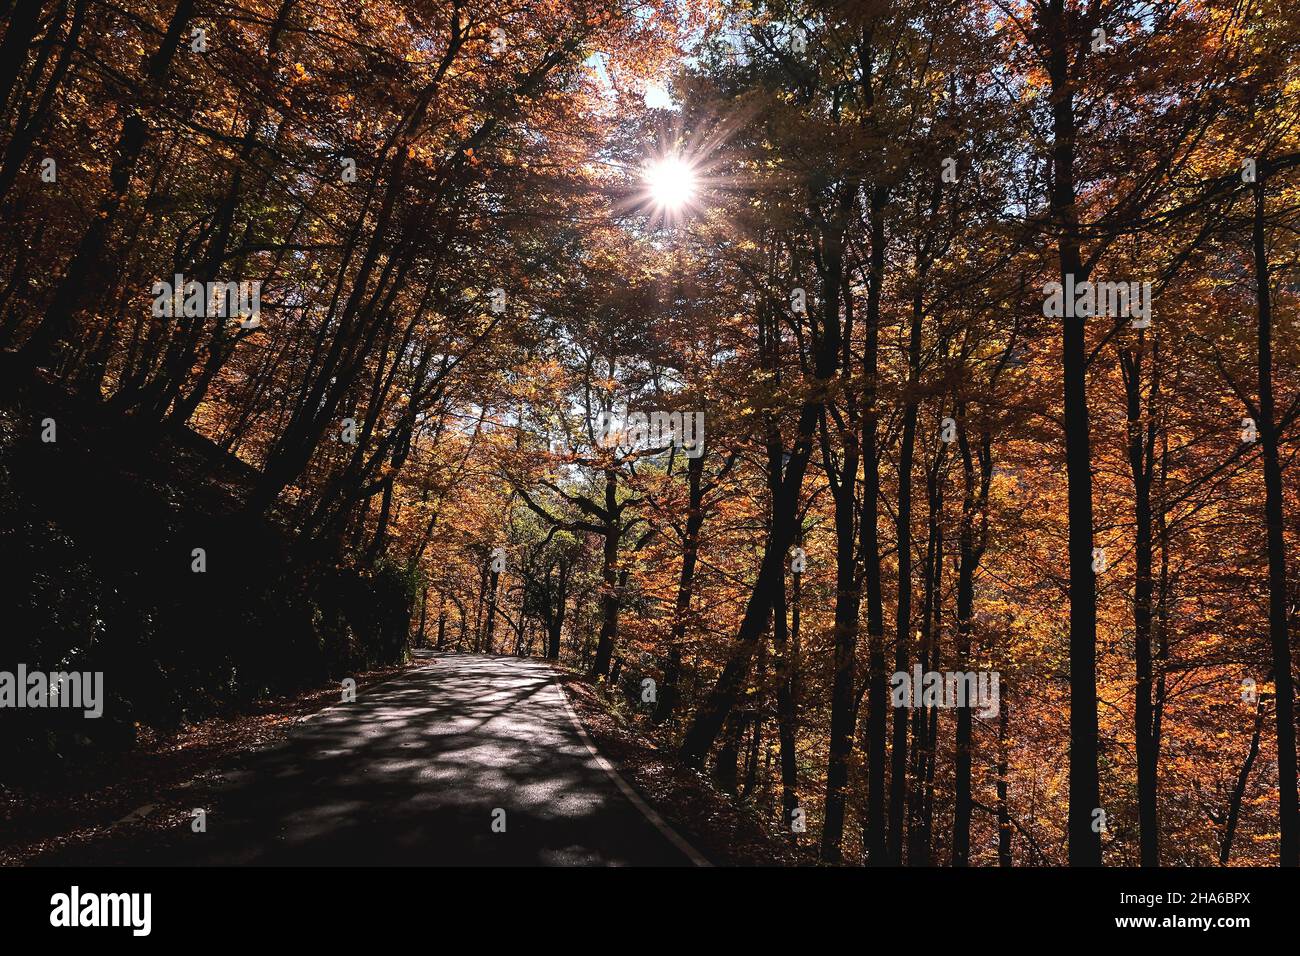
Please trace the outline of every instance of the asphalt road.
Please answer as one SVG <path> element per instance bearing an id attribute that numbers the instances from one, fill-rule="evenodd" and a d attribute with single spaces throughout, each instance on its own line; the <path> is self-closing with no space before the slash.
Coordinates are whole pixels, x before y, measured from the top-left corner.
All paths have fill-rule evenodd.
<path id="1" fill-rule="evenodd" d="M 244 757 L 239 767 L 226 771 L 207 815 L 206 833 L 192 833 L 188 826 L 148 862 L 223 865 L 688 865 L 692 861 L 631 802 L 591 753 L 570 718 L 554 673 L 540 661 L 503 657 L 431 653 L 417 669 L 358 693 L 356 702 L 333 706 L 309 718 L 283 743 Z"/>

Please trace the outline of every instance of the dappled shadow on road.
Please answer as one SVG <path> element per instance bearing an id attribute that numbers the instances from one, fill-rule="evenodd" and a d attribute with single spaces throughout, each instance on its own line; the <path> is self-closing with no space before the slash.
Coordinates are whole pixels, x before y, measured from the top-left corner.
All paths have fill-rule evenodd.
<path id="1" fill-rule="evenodd" d="M 475 865 L 585 864 L 683 864 L 684 858 L 622 795 L 590 755 L 569 720 L 552 672 L 538 661 L 465 655 L 432 655 L 427 665 L 361 694 L 357 701 L 320 712 L 281 745 L 250 755 L 224 773 L 207 809 L 207 832 L 194 834 L 188 825 L 136 862 L 200 864 L 442 864 Z M 496 810 L 504 810 L 505 832 L 493 832 Z"/>

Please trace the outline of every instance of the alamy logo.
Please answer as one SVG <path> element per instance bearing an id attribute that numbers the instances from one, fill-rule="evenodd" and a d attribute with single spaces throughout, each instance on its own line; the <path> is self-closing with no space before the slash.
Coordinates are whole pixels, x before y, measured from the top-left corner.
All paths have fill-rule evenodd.
<path id="1" fill-rule="evenodd" d="M 176 273 L 171 282 L 161 280 L 154 283 L 150 291 L 155 296 L 151 309 L 153 317 L 241 317 L 253 324 L 260 314 L 260 280 L 252 280 L 224 282 L 212 281 L 205 284 L 194 281 L 186 281 L 182 273 Z"/>
<path id="2" fill-rule="evenodd" d="M 1132 318 L 1131 325 L 1134 329 L 1148 328 L 1151 324 L 1151 282 L 1075 282 L 1073 274 L 1066 274 L 1065 283 L 1049 282 L 1043 286 L 1044 301 L 1043 316 L 1050 318 L 1103 316 Z"/>
<path id="3" fill-rule="evenodd" d="M 86 718 L 99 718 L 103 712 L 103 672 L 56 672 L 28 671 L 25 664 L 19 664 L 16 672 L 0 671 L 0 708 L 59 708 L 82 709 Z"/>
<path id="4" fill-rule="evenodd" d="M 940 672 L 934 671 L 923 672 L 920 664 L 916 664 L 910 674 L 906 671 L 895 672 L 891 678 L 891 704 L 895 707 L 938 707 L 942 708 L 973 707 L 982 718 L 987 719 L 998 715 L 1000 675 L 997 671 Z"/>
<path id="5" fill-rule="evenodd" d="M 51 898 L 50 924 L 54 927 L 131 927 L 134 936 L 148 936 L 151 931 L 151 893 L 81 893 L 78 886 L 73 885 L 69 893 L 56 893 Z"/>
<path id="6" fill-rule="evenodd" d="M 619 449 L 626 454 L 636 451 L 661 451 L 673 446 L 682 448 L 689 459 L 699 457 L 704 451 L 704 412 L 666 412 L 657 410 L 649 413 L 635 412 L 621 416 L 614 412 L 601 412 L 596 418 L 594 432 L 596 443 L 602 447 Z"/>

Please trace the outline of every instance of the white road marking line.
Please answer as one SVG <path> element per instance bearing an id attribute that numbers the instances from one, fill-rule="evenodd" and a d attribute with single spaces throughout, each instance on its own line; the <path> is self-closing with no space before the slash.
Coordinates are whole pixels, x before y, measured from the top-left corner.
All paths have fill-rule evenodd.
<path id="1" fill-rule="evenodd" d="M 555 672 L 554 687 L 576 731 L 598 765 L 602 767 L 632 804 L 675 846 L 685 854 L 695 866 L 708 867 L 713 865 L 667 823 L 653 808 L 649 806 L 618 772 L 608 760 L 601 755 L 573 710 L 561 685 L 559 672 Z"/>

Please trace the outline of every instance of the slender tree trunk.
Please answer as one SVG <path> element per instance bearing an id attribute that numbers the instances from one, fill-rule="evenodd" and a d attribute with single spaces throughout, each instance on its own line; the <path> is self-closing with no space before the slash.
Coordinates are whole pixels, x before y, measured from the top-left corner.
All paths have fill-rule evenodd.
<path id="1" fill-rule="evenodd" d="M 972 455 L 966 435 L 965 409 L 959 406 L 957 413 L 958 423 L 958 437 L 961 449 L 965 489 L 959 534 L 959 556 L 956 604 L 957 624 L 956 670 L 961 673 L 969 671 L 974 593 L 973 581 L 976 562 L 975 527 L 977 503 L 976 480 Z M 959 868 L 968 865 L 970 849 L 970 826 L 972 814 L 971 754 L 972 742 L 972 709 L 968 693 L 962 704 L 956 708 L 956 728 L 954 778 L 954 816 L 952 846 L 952 865 Z"/>
<path id="2" fill-rule="evenodd" d="M 847 431 L 839 480 L 832 485 L 835 505 L 836 553 L 836 600 L 834 614 L 835 641 L 830 734 L 823 830 L 822 860 L 838 864 L 842 859 L 841 846 L 845 809 L 845 791 L 848 781 L 848 763 L 853 744 L 855 709 L 854 676 L 860 603 L 859 580 L 857 571 L 856 508 L 856 474 L 858 466 L 857 438 Z"/>
<path id="3" fill-rule="evenodd" d="M 904 424 L 899 454 L 897 512 L 895 525 L 898 557 L 898 584 L 895 623 L 895 672 L 908 673 L 910 665 L 910 645 L 912 582 L 911 516 L 912 504 L 912 472 L 918 409 L 916 390 L 918 384 L 923 310 L 922 289 L 919 281 L 914 294 L 908 350 L 909 370 L 907 392 L 904 398 Z M 908 791 L 907 767 L 908 709 L 894 708 L 893 716 L 889 805 L 886 841 L 889 863 L 901 865 L 904 820 Z"/>
<path id="4" fill-rule="evenodd" d="M 654 726 L 660 726 L 668 720 L 681 695 L 680 685 L 682 674 L 682 655 L 680 647 L 674 643 L 669 647 L 664 668 L 664 680 L 651 719 Z M 674 632 L 676 629 L 676 622 L 674 622 Z"/>
<path id="5" fill-rule="evenodd" d="M 555 611 L 551 614 L 548 622 L 546 658 L 557 662 L 560 656 L 562 632 L 565 619 L 568 599 L 568 584 L 570 572 L 568 563 L 561 562 L 558 578 L 558 594 Z"/>
<path id="6" fill-rule="evenodd" d="M 487 596 L 487 619 L 485 632 L 483 652 L 489 654 L 494 653 L 494 640 L 497 611 L 497 594 L 500 574 L 493 569 L 489 574 L 489 580 Z"/>
<path id="7" fill-rule="evenodd" d="M 1008 749 L 1007 740 L 1009 716 L 1009 709 L 1004 686 L 1001 700 L 999 702 L 998 729 L 997 800 L 997 815 L 999 831 L 999 866 L 1010 868 L 1013 864 L 1012 848 L 1013 832 L 1008 803 Z"/>
<path id="8" fill-rule="evenodd" d="M 864 350 L 864 394 L 862 446 L 863 474 L 862 508 L 859 530 L 867 603 L 868 655 L 868 683 L 867 755 L 868 787 L 864 848 L 867 865 L 878 866 L 888 864 L 885 842 L 885 770 L 889 699 L 884 648 L 883 586 L 878 527 L 880 488 L 880 465 L 876 442 L 879 413 L 877 406 L 878 344 L 881 288 L 883 280 L 885 245 L 884 211 L 887 198 L 887 188 L 877 184 L 872 190 L 870 200 L 871 240 L 870 267 L 867 288 L 866 338 Z"/>
<path id="9" fill-rule="evenodd" d="M 689 460 L 687 472 L 688 482 L 688 511 L 684 542 L 684 548 L 664 682 L 652 719 L 654 725 L 661 725 L 667 721 L 678 701 L 681 670 L 681 646 L 685 639 L 698 552 L 699 534 L 702 524 L 702 474 L 705 454 Z"/>
<path id="10" fill-rule="evenodd" d="M 739 708 L 733 708 L 726 719 L 721 744 L 718 749 L 715 759 L 713 778 L 715 784 L 719 790 L 730 795 L 735 795 L 737 788 L 737 768 L 740 746 L 744 728 L 744 716 Z"/>
<path id="11" fill-rule="evenodd" d="M 1221 842 L 1219 858 L 1220 865 L 1226 866 L 1229 861 L 1241 807 L 1250 774 L 1259 752 L 1262 730 L 1264 722 L 1263 694 L 1257 698 L 1255 718 L 1250 746 L 1229 801 L 1224 834 Z"/>
<path id="12" fill-rule="evenodd" d="M 1292 657 L 1288 634 L 1283 489 L 1275 418 L 1272 373 L 1270 276 L 1265 231 L 1265 178 L 1261 172 L 1255 182 L 1253 244 L 1257 296 L 1258 346 L 1259 435 L 1261 441 L 1264 472 L 1269 578 L 1269 630 L 1273 661 L 1279 780 L 1280 865 L 1289 867 L 1300 866 L 1300 813 L 1297 806 L 1297 765 L 1295 739 Z"/>
<path id="13" fill-rule="evenodd" d="M 760 644 L 758 656 L 756 686 L 749 710 L 749 727 L 751 735 L 746 759 L 744 784 L 741 793 L 742 800 L 750 798 L 755 788 L 757 771 L 759 750 L 761 745 L 765 695 L 767 662 L 766 644 Z"/>
<path id="14" fill-rule="evenodd" d="M 802 574 L 795 571 L 792 575 L 791 604 L 791 621 L 787 626 L 787 609 L 783 581 L 774 612 L 774 643 L 777 655 L 776 670 L 776 707 L 781 771 L 783 824 L 793 839 L 795 835 L 791 829 L 793 811 L 799 806 L 797 791 L 797 762 L 795 746 L 801 583 Z"/>
<path id="15" fill-rule="evenodd" d="M 923 672 L 936 671 L 938 662 L 938 624 L 943 565 L 943 491 L 940 476 L 944 454 L 941 449 L 927 475 L 928 528 L 922 616 L 923 643 L 920 649 L 920 661 Z M 914 866 L 929 866 L 931 858 L 930 832 L 927 817 L 927 768 L 931 766 L 935 740 L 932 730 L 932 709 L 914 702 L 913 713 L 913 787 L 909 810 L 910 825 L 908 863 Z"/>
<path id="16" fill-rule="evenodd" d="M 428 592 L 427 587 L 422 589 L 420 603 L 420 613 L 417 631 L 420 643 L 427 643 L 426 630 Z"/>
<path id="17" fill-rule="evenodd" d="M 834 650 L 830 726 L 821 856 L 825 862 L 840 862 L 849 759 L 852 750 L 855 720 L 855 674 L 860 602 L 860 582 L 857 570 L 856 537 L 857 505 L 856 497 L 858 464 L 860 457 L 857 396 L 850 394 L 843 398 L 842 424 L 834 430 L 842 445 L 842 459 L 836 467 L 831 428 L 822 427 L 821 438 L 823 462 L 834 501 L 836 584 L 834 612 Z M 843 305 L 844 320 L 842 365 L 848 367 L 852 337 L 852 297 L 844 295 L 844 279 L 842 231 L 830 226 L 822 231 L 822 253 L 819 268 L 822 290 L 822 325 L 840 324 Z M 840 221 L 852 201 L 852 194 L 841 186 Z M 769 460 L 774 446 L 769 439 Z"/>
<path id="18" fill-rule="evenodd" d="M 1139 332 L 1138 347 L 1122 357 L 1126 392 L 1126 407 L 1130 472 L 1134 483 L 1135 547 L 1135 584 L 1133 608 L 1135 631 L 1135 698 L 1134 721 L 1138 787 L 1140 855 L 1142 866 L 1159 866 L 1157 791 L 1157 768 L 1155 756 L 1153 709 L 1152 631 L 1154 590 L 1151 492 L 1154 458 L 1154 417 L 1149 407 L 1144 423 L 1142 392 L 1143 362 L 1143 334 Z M 1158 360 L 1153 350 L 1153 363 Z"/>
<path id="19" fill-rule="evenodd" d="M 475 612 L 473 649 L 475 653 L 482 653 L 483 623 L 483 615 L 484 611 L 489 572 L 486 563 L 481 569 L 477 601 Z"/>
<path id="20" fill-rule="evenodd" d="M 605 469 L 605 512 L 606 516 L 602 566 L 603 585 L 601 602 L 602 608 L 601 626 L 595 658 L 588 676 L 592 678 L 603 677 L 608 674 L 616 638 L 619 605 L 618 584 L 618 557 L 620 533 L 620 519 L 617 502 L 617 477 L 614 469 Z"/>

